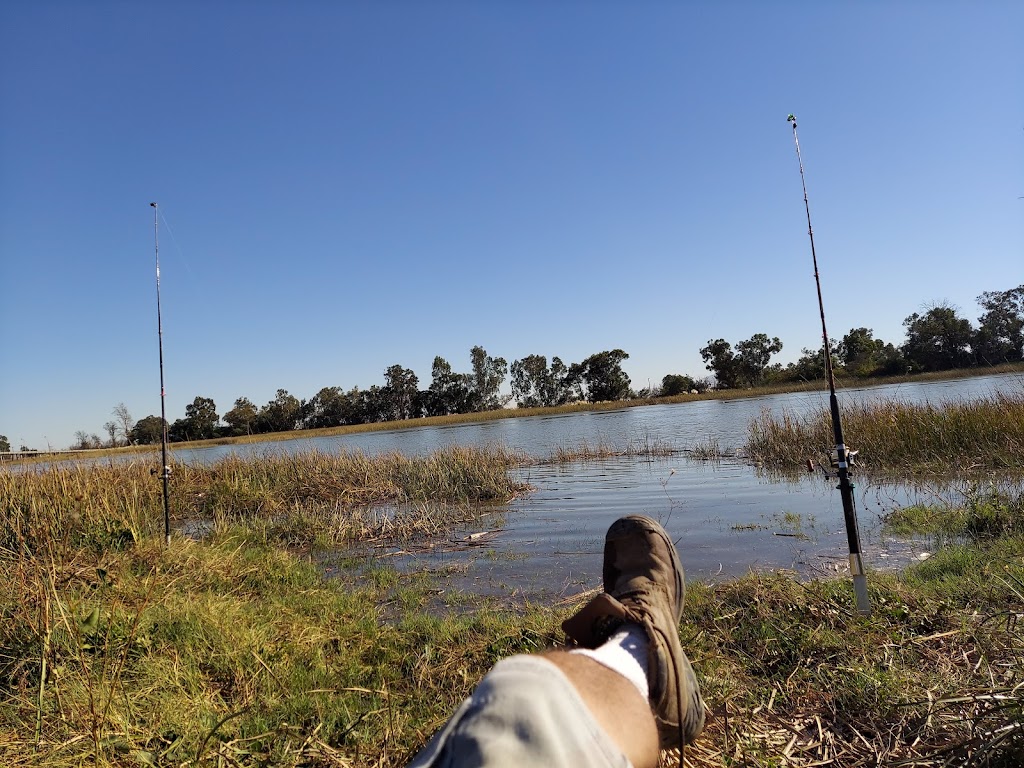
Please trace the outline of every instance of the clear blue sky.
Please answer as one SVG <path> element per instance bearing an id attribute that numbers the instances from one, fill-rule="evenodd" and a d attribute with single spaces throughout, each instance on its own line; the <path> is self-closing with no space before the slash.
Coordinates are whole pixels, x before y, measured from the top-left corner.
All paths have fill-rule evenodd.
<path id="1" fill-rule="evenodd" d="M 426 388 L 435 354 L 466 372 L 474 344 L 510 361 L 535 353 L 574 363 L 597 351 L 622 347 L 635 388 L 673 372 L 706 375 L 698 350 L 713 337 L 735 342 L 761 331 L 783 339 L 783 364 L 821 341 L 798 169 L 787 113 L 797 114 L 831 336 L 865 325 L 886 341 L 903 342 L 903 319 L 926 303 L 946 299 L 975 322 L 977 294 L 1024 283 L 1024 4 L 1017 2 L 743 3 L 477 2 L 24 2 L 4 2 L 0 12 L 0 431 L 15 445 L 67 447 L 78 429 L 99 433 L 120 401 L 138 418 L 159 412 L 151 200 L 159 202 L 168 418 L 174 421 L 197 394 L 213 398 L 222 414 L 242 395 L 262 405 L 280 388 L 307 399 L 324 386 L 369 387 L 395 362 L 414 370 Z"/>

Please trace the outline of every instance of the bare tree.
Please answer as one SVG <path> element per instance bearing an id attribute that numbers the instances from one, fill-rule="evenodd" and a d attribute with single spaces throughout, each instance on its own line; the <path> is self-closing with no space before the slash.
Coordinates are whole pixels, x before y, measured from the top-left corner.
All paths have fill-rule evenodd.
<path id="1" fill-rule="evenodd" d="M 123 436 L 124 440 L 126 444 L 131 444 L 131 433 L 135 426 L 135 422 L 125 404 L 121 402 L 114 407 L 112 414 L 120 432 Z"/>
<path id="2" fill-rule="evenodd" d="M 118 424 L 113 421 L 109 421 L 104 424 L 104 429 L 109 436 L 109 447 L 117 447 L 117 438 Z"/>

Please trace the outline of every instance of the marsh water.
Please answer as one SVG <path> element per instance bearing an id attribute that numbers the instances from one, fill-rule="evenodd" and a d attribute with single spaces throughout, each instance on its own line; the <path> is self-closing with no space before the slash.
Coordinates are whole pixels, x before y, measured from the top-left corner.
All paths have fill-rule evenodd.
<path id="1" fill-rule="evenodd" d="M 428 548 L 390 548 L 373 553 L 401 568 L 428 568 L 446 574 L 459 586 L 497 594 L 569 594 L 599 583 L 603 535 L 609 524 L 622 514 L 641 513 L 660 519 L 679 546 L 689 578 L 728 577 L 751 569 L 782 568 L 812 574 L 844 572 L 847 566 L 847 541 L 836 480 L 819 473 L 787 478 L 772 477 L 738 458 L 711 462 L 689 459 L 685 451 L 713 439 L 726 454 L 744 443 L 749 422 L 764 410 L 800 414 L 827 405 L 827 391 L 717 401 L 711 400 L 549 416 L 523 417 L 441 427 L 427 427 L 174 452 L 178 460 L 211 461 L 228 452 L 295 452 L 303 450 L 426 453 L 445 446 L 501 444 L 542 458 L 559 448 L 601 444 L 617 449 L 654 444 L 680 451 L 669 457 L 632 456 L 563 464 L 540 464 L 520 470 L 534 491 L 497 509 L 477 527 L 459 531 Z M 888 569 L 927 555 L 928 542 L 903 540 L 885 535 L 878 520 L 888 509 L 920 500 L 934 501 L 937 493 L 956 495 L 956 487 L 941 489 L 874 483 L 855 476 L 855 495 L 863 546 L 869 566 Z M 1008 374 L 929 383 L 902 384 L 840 391 L 840 404 L 882 398 L 937 403 L 1019 390 L 1024 384 L 1021 374 Z"/>

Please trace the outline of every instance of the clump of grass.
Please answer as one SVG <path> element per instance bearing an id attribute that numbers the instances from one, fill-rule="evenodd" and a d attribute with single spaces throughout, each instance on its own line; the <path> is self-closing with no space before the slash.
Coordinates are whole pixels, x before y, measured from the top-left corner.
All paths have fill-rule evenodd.
<path id="1" fill-rule="evenodd" d="M 558 446 L 542 463 L 566 463 L 624 457 L 666 457 L 675 455 L 678 451 L 665 441 L 646 438 L 631 441 L 621 448 L 601 439 L 595 445 L 583 440 L 575 444 Z"/>
<path id="2" fill-rule="evenodd" d="M 1024 449 L 1024 390 L 971 400 L 952 401 L 939 404 L 903 402 L 895 399 L 844 405 L 841 411 L 846 442 L 859 450 L 858 464 L 871 470 L 904 470 L 917 469 L 940 473 L 1019 469 L 1019 457 Z M 804 465 L 810 457 L 827 461 L 828 451 L 835 445 L 828 408 L 821 408 L 801 418 L 787 411 L 778 415 L 765 411 L 749 425 L 745 452 L 752 460 L 781 469 L 791 469 Z"/>
<path id="3" fill-rule="evenodd" d="M 727 458 L 732 458 L 735 454 L 727 451 L 722 448 L 717 438 L 710 437 L 705 440 L 696 442 L 687 452 L 693 459 L 708 461 L 715 461 Z"/>
<path id="4" fill-rule="evenodd" d="M 883 520 L 886 530 L 897 535 L 933 535 L 952 538 L 991 539 L 1007 536 L 1024 536 L 1024 496 L 1013 497 L 991 487 L 985 489 L 973 485 L 965 493 L 962 503 L 919 504 L 898 508 L 888 513 Z"/>

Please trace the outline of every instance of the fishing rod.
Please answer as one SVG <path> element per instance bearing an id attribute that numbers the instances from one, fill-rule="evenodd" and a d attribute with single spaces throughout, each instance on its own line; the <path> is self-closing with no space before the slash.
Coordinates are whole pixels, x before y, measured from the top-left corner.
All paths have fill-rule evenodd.
<path id="1" fill-rule="evenodd" d="M 162 320 L 161 311 L 160 288 L 159 244 L 158 223 L 159 210 L 157 202 L 151 202 L 151 206 L 154 210 L 154 233 L 156 268 L 156 280 L 159 358 L 161 409 L 162 430 L 161 435 L 163 504 L 165 545 L 170 546 L 170 511 L 168 486 L 170 474 L 170 469 L 167 450 L 168 434 L 165 405 L 164 369 L 162 339 Z"/>
<path id="2" fill-rule="evenodd" d="M 792 124 L 793 135 L 798 160 L 808 228 L 821 321 L 826 374 L 829 383 L 831 417 L 835 442 L 835 448 L 839 482 L 849 548 L 849 562 L 853 581 L 857 611 L 863 615 L 871 612 L 853 494 L 853 485 L 849 480 L 848 450 L 844 440 L 835 386 L 835 379 L 824 309 L 804 172 L 797 131 L 797 123 L 794 115 L 790 114 L 786 120 Z"/>

